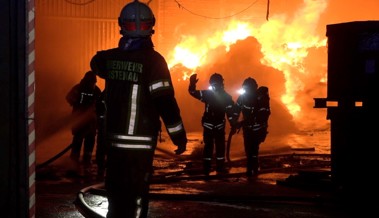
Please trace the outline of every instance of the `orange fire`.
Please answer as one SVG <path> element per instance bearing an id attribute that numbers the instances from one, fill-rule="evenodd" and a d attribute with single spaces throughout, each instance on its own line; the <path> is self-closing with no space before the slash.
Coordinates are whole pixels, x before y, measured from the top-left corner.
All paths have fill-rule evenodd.
<path id="1" fill-rule="evenodd" d="M 188 72 L 184 72 L 182 78 L 185 80 L 200 67 L 205 64 L 210 62 L 208 55 L 209 51 L 218 47 L 224 47 L 225 51 L 229 51 L 230 46 L 240 40 L 245 39 L 250 36 L 255 37 L 261 45 L 261 50 L 263 57 L 260 61 L 262 64 L 276 69 L 283 73 L 285 80 L 285 91 L 280 98 L 281 102 L 285 105 L 293 117 L 299 116 L 302 108 L 297 102 L 295 98 L 296 94 L 304 90 L 304 85 L 303 80 L 311 73 L 304 66 L 303 61 L 307 57 L 309 48 L 325 47 L 327 41 L 325 37 L 321 38 L 317 36 L 315 31 L 320 15 L 327 7 L 327 0 L 316 1 L 310 0 L 305 0 L 302 6 L 291 18 L 281 14 L 271 16 L 268 21 L 259 26 L 255 26 L 251 23 L 234 20 L 229 23 L 226 29 L 211 33 L 207 36 L 207 40 L 203 40 L 196 36 L 182 36 L 181 42 L 177 45 L 169 56 L 168 61 L 170 68 L 180 64 L 191 70 Z M 322 76 L 322 82 L 326 82 L 326 72 L 324 72 L 325 76 Z"/>
<path id="2" fill-rule="evenodd" d="M 232 20 L 225 31 L 220 31 L 208 36 L 207 40 L 202 40 L 194 36 L 183 36 L 181 41 L 174 49 L 168 62 L 170 68 L 178 64 L 182 65 L 189 69 L 193 69 L 190 74 L 184 73 L 183 80 L 187 78 L 196 71 L 196 69 L 206 63 L 207 63 L 207 55 L 209 51 L 218 47 L 224 46 L 226 51 L 229 51 L 230 45 L 234 44 L 238 40 L 247 38 L 248 36 L 252 36 L 253 29 L 250 27 L 248 23 L 236 21 Z"/>

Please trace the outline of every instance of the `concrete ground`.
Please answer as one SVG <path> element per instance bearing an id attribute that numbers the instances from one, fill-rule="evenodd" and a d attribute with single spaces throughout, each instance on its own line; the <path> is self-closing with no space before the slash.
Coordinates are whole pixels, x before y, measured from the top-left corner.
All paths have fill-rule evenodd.
<path id="1" fill-rule="evenodd" d="M 243 152 L 235 148 L 231 153 L 231 161 L 229 165 L 229 173 L 224 175 L 218 175 L 213 172 L 206 178 L 201 172 L 201 138 L 199 133 L 189 134 L 189 141 L 188 150 L 181 156 L 172 155 L 174 148 L 170 143 L 167 137 L 163 137 L 163 142 L 159 144 L 154 163 L 155 172 L 150 194 L 151 198 L 149 213 L 149 218 L 181 218 L 192 217 L 201 218 L 218 217 L 222 218 L 251 217 L 293 217 L 297 218 L 342 217 L 364 217 L 367 207 L 355 207 L 355 202 L 360 200 L 351 201 L 347 194 L 342 192 L 332 184 L 330 172 L 330 155 L 321 152 L 317 152 L 309 145 L 293 148 L 282 146 L 275 147 L 275 153 L 264 149 L 260 158 L 261 166 L 260 174 L 254 178 L 245 177 Z M 72 218 L 87 217 L 105 217 L 107 209 L 107 201 L 101 178 L 96 177 L 96 164 L 87 169 L 82 168 L 80 172 L 74 171 L 68 157 L 68 152 L 55 161 L 38 169 L 36 179 L 36 218 L 68 217 Z M 40 150 L 38 166 L 47 161 L 45 154 Z M 232 145 L 238 145 L 242 142 L 236 138 Z"/>

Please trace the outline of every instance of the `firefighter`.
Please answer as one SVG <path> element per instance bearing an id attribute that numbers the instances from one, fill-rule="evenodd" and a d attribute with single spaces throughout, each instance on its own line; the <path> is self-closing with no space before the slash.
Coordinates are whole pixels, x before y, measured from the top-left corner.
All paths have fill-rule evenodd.
<path id="1" fill-rule="evenodd" d="M 106 107 L 104 98 L 105 92 L 103 91 L 96 101 L 96 106 L 97 124 L 96 153 L 95 152 L 96 157 L 97 171 L 97 176 L 99 180 L 103 180 L 106 164 L 106 159 L 107 149 L 105 137 L 106 137 L 105 130 L 105 117 Z"/>
<path id="2" fill-rule="evenodd" d="M 91 164 L 92 153 L 94 148 L 96 135 L 96 115 L 95 108 L 96 100 L 101 92 L 100 88 L 96 85 L 97 81 L 96 75 L 93 71 L 88 71 L 81 80 L 80 83 L 75 85 L 69 92 L 66 96 L 66 100 L 72 107 L 72 117 L 74 123 L 72 127 L 73 140 L 72 138 L 71 151 L 70 158 L 75 162 L 77 167 L 80 161 L 80 155 L 82 148 L 82 144 L 84 144 L 83 155 L 83 161 L 84 165 L 88 170 Z"/>
<path id="3" fill-rule="evenodd" d="M 267 133 L 268 125 L 268 121 L 271 111 L 270 112 L 269 95 L 268 89 L 265 85 L 258 88 L 258 85 L 255 79 L 249 77 L 244 80 L 242 85 L 242 89 L 244 93 L 240 95 L 237 99 L 236 103 L 235 116 L 238 117 L 242 114 L 242 121 L 236 126 L 242 127 L 243 133 L 245 154 L 247 159 L 246 168 L 246 174 L 248 177 L 257 176 L 259 168 L 259 162 L 258 157 L 260 144 L 265 140 Z"/>
<path id="4" fill-rule="evenodd" d="M 212 170 L 212 165 L 213 153 L 215 149 L 216 167 L 216 172 L 220 174 L 228 172 L 225 166 L 225 129 L 226 121 L 225 117 L 227 117 L 229 123 L 234 129 L 233 112 L 234 102 L 230 94 L 227 93 L 224 89 L 224 80 L 221 74 L 215 73 L 209 78 L 210 90 L 196 90 L 196 84 L 198 81 L 197 74 L 193 74 L 190 78 L 189 91 L 190 95 L 204 103 L 205 107 L 201 122 L 203 127 L 203 139 L 204 143 L 203 158 L 203 169 L 205 175 L 209 175 Z"/>
<path id="5" fill-rule="evenodd" d="M 167 63 L 162 55 L 155 51 L 151 37 L 154 32 L 155 18 L 153 13 L 147 4 L 136 1 L 126 4 L 122 9 L 118 20 L 121 36 L 118 47 L 97 52 L 92 58 L 90 64 L 92 69 L 101 78 L 105 79 L 105 95 L 106 113 L 105 117 L 106 135 L 106 140 L 108 148 L 107 159 L 107 165 L 105 175 L 105 187 L 109 204 L 108 208 L 107 217 L 111 218 L 143 218 L 147 217 L 149 205 L 149 191 L 153 168 L 153 158 L 161 128 L 161 120 L 162 120 L 173 144 L 177 146 L 175 153 L 179 155 L 186 151 L 187 138 L 180 112 L 175 96 L 173 84 Z"/>

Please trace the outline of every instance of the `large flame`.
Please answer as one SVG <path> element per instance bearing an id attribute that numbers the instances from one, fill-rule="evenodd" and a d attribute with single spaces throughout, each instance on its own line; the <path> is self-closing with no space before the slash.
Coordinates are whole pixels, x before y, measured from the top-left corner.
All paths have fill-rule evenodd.
<path id="1" fill-rule="evenodd" d="M 178 64 L 185 66 L 185 67 L 194 71 L 205 63 L 207 62 L 207 55 L 209 51 L 218 47 L 223 46 L 225 47 L 226 51 L 229 51 L 230 45 L 234 44 L 237 40 L 244 39 L 252 35 L 252 29 L 248 23 L 241 22 L 232 20 L 229 24 L 226 30 L 217 32 L 212 35 L 207 36 L 206 40 L 193 36 L 183 36 L 181 41 L 174 49 L 168 62 L 170 68 Z M 183 77 L 184 79 L 188 77 L 187 73 Z"/>
<path id="2" fill-rule="evenodd" d="M 320 39 L 316 36 L 315 31 L 320 15 L 326 8 L 327 4 L 327 0 L 319 1 L 305 0 L 303 6 L 295 15 L 292 22 L 285 23 L 283 16 L 274 16 L 271 21 L 266 23 L 261 26 L 254 36 L 255 36 L 262 45 L 262 52 L 264 56 L 262 63 L 275 68 L 283 72 L 286 80 L 285 89 L 286 87 L 286 93 L 282 96 L 281 100 L 288 108 L 291 114 L 295 116 L 301 109 L 295 100 L 296 93 L 303 90 L 304 88 L 302 81 L 299 77 L 299 74 L 308 74 L 307 69 L 303 68 L 303 60 L 307 57 L 309 48 L 317 47 L 326 45 L 326 39 Z"/>
<path id="3" fill-rule="evenodd" d="M 308 56 L 308 49 L 326 45 L 326 38 L 320 38 L 316 36 L 315 31 L 320 15 L 327 7 L 327 0 L 321 0 L 317 1 L 311 0 L 304 0 L 303 4 L 291 19 L 284 15 L 274 15 L 266 22 L 259 26 L 253 26 L 251 23 L 234 20 L 228 24 L 226 29 L 221 31 L 210 33 L 206 36 L 208 40 L 204 40 L 199 37 L 186 35 L 182 37 L 181 42 L 177 45 L 169 56 L 169 66 L 170 68 L 180 64 L 191 70 L 191 72 L 184 72 L 183 79 L 185 79 L 197 69 L 209 61 L 206 56 L 210 50 L 219 47 L 224 47 L 227 52 L 231 45 L 242 39 L 252 36 L 256 38 L 261 45 L 261 51 L 264 56 L 261 60 L 262 64 L 275 68 L 283 73 L 285 80 L 285 93 L 281 96 L 281 100 L 286 106 L 291 114 L 295 117 L 300 113 L 301 107 L 296 101 L 296 93 L 301 92 L 304 88 L 304 84 L 301 78 L 309 73 L 303 66 L 303 61 Z M 326 76 L 323 76 L 324 83 Z"/>

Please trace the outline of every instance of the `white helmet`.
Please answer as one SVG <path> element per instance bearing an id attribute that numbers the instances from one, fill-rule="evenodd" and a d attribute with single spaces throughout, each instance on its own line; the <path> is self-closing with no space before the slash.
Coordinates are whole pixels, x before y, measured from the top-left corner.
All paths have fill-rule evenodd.
<path id="1" fill-rule="evenodd" d="M 123 36 L 132 37 L 130 38 L 151 36 L 154 32 L 153 27 L 155 24 L 155 19 L 154 15 L 152 11 L 147 4 L 139 2 L 140 1 L 136 0 L 130 3 L 127 3 L 121 11 L 119 19 L 118 17 L 118 22 L 121 29 L 120 32 Z"/>

